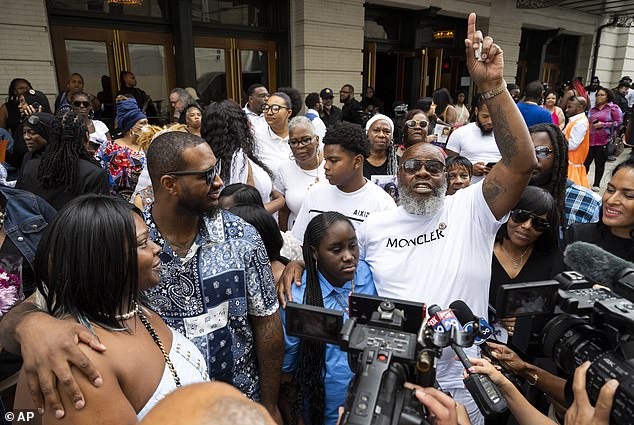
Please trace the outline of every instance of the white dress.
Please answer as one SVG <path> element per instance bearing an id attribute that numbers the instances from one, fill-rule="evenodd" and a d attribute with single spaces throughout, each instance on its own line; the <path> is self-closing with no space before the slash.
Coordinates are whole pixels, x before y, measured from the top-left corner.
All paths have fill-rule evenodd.
<path id="1" fill-rule="evenodd" d="M 194 344 L 184 336 L 178 332 L 172 330 L 172 343 L 169 354 L 170 359 L 180 380 L 182 386 L 209 381 L 206 361 L 203 356 Z M 159 402 L 166 396 L 177 389 L 174 378 L 169 368 L 166 363 L 164 370 L 163 375 L 155 391 L 142 409 L 136 414 L 139 421 Z"/>

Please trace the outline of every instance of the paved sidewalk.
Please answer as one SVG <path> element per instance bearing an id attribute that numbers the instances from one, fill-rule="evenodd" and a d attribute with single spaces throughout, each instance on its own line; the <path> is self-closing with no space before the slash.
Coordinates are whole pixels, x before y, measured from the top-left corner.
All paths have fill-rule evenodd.
<path id="1" fill-rule="evenodd" d="M 601 182 L 599 195 L 603 195 L 611 176 L 613 169 L 619 164 L 624 161 L 629 157 L 632 152 L 632 148 L 625 147 L 623 153 L 618 157 L 616 161 L 610 162 L 606 162 L 605 169 Z M 592 186 L 594 178 L 594 173 L 595 167 L 594 162 L 590 167 L 588 174 L 588 180 Z"/>

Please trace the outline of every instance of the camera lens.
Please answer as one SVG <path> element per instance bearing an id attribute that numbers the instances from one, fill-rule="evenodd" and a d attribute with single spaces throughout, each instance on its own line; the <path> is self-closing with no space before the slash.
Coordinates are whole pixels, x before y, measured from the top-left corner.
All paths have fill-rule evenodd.
<path id="1" fill-rule="evenodd" d="M 545 354 L 553 359 L 559 368 L 568 374 L 572 374 L 577 367 L 587 360 L 592 361 L 610 348 L 602 333 L 595 329 L 585 320 L 578 316 L 563 314 L 554 318 L 547 323 L 544 329 L 542 342 Z"/>

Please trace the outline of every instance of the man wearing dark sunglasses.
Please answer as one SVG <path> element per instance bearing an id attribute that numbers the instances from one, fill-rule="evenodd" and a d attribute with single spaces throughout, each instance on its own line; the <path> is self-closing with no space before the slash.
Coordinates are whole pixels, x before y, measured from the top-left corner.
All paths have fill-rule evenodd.
<path id="1" fill-rule="evenodd" d="M 447 176 L 444 157 L 438 148 L 429 144 L 416 144 L 407 149 L 401 158 L 401 165 L 397 175 L 401 202 L 400 208 L 373 213 L 358 229 L 361 257 L 370 265 L 379 295 L 440 305 L 445 308 L 456 299 L 465 300 L 476 315 L 487 318 L 489 289 L 494 240 L 497 231 L 519 199 L 536 164 L 535 151 L 525 124 L 503 80 L 503 61 L 501 49 L 488 37 L 483 39 L 481 33 L 475 31 L 475 14 L 469 17 L 467 48 L 467 65 L 472 79 L 476 83 L 490 115 L 497 145 L 501 158 L 482 181 L 465 188 L 446 198 Z M 484 424 L 483 418 L 462 383 L 462 365 L 454 359 L 454 351 L 446 350 L 437 365 L 437 379 L 444 391 L 450 392 L 455 400 L 465 405 L 474 424 Z M 470 356 L 477 355 L 473 348 L 465 349 Z M 481 59 L 476 59 L 476 53 L 481 48 Z"/>
<path id="2" fill-rule="evenodd" d="M 277 402 L 284 349 L 282 327 L 270 264 L 260 260 L 266 258 L 266 250 L 255 228 L 234 215 L 218 208 L 218 196 L 223 183 L 219 175 L 220 165 L 208 144 L 200 136 L 178 131 L 166 131 L 155 138 L 147 151 L 147 162 L 156 201 L 143 212 L 151 240 L 161 246 L 161 283 L 145 292 L 155 310 L 170 326 L 189 338 L 204 353 L 211 380 L 228 382 L 250 398 L 261 402 L 277 422 L 281 423 Z M 29 330 L 35 345 L 21 340 L 23 352 L 39 351 L 33 356 L 44 359 L 38 370 L 46 372 L 46 379 L 51 379 L 54 364 L 78 364 L 74 359 L 82 358 L 82 370 L 95 386 L 101 386 L 96 381 L 100 374 L 98 369 L 82 355 L 78 346 L 70 342 L 70 350 L 64 349 L 75 335 L 70 322 L 60 320 L 41 329 L 42 334 Z M 56 411 L 73 408 L 59 403 L 58 392 L 63 390 L 78 410 L 83 407 L 83 397 L 69 370 L 60 370 L 60 375 L 72 379 L 62 388 L 55 388 L 55 382 L 46 381 L 54 391 L 46 393 L 46 404 Z M 54 339 L 60 344 L 47 344 L 46 353 L 36 347 L 44 335 L 50 334 L 68 336 Z M 106 349 L 90 335 L 86 341 L 98 350 Z M 18 324 L 27 314 L 24 309 L 13 320 Z"/>
<path id="3" fill-rule="evenodd" d="M 504 68 L 502 51 L 489 36 L 485 38 L 475 27 L 475 13 L 469 17 L 466 45 L 467 64 L 472 80 L 477 84 L 490 112 L 501 159 L 483 181 L 459 191 L 453 196 L 445 198 L 447 179 L 444 156 L 438 148 L 430 144 L 420 143 L 409 147 L 403 154 L 397 177 L 402 205 L 395 209 L 373 212 L 357 230 L 361 256 L 370 266 L 379 296 L 436 304 L 446 308 L 456 299 L 466 300 L 476 316 L 488 317 L 488 297 L 494 241 L 497 231 L 519 199 L 530 178 L 536 163 L 534 147 L 523 119 L 507 89 L 503 77 Z M 484 420 L 462 381 L 463 365 L 455 360 L 453 351 L 445 350 L 437 368 L 437 379 L 444 391 L 449 391 L 455 400 L 466 406 L 473 424 L 482 425 Z M 295 269 L 284 274 L 277 294 L 283 304 L 290 296 L 292 282 L 301 282 L 301 270 Z M 472 347 L 464 350 L 471 356 L 477 356 L 477 350 Z"/>

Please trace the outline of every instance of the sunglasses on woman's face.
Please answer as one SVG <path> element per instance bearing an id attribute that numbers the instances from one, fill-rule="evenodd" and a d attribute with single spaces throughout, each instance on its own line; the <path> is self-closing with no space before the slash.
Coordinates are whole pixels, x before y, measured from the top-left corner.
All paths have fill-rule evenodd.
<path id="1" fill-rule="evenodd" d="M 405 123 L 408 128 L 414 128 L 417 126 L 419 126 L 421 128 L 425 128 L 428 126 L 428 122 L 424 120 L 421 120 L 419 121 L 411 119 L 411 120 L 406 121 L 406 123 Z"/>
<path id="2" fill-rule="evenodd" d="M 86 101 L 74 101 L 73 104 L 74 107 L 78 108 L 82 107 L 83 108 L 87 108 L 90 106 L 90 102 Z"/>
<path id="3" fill-rule="evenodd" d="M 525 210 L 520 209 L 516 209 L 511 211 L 511 217 L 514 222 L 518 224 L 522 224 L 531 219 L 531 222 L 533 229 L 539 232 L 544 232 L 550 228 L 550 223 L 544 218 L 540 217 L 535 214 Z"/>

